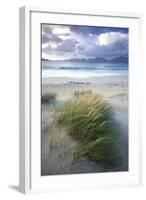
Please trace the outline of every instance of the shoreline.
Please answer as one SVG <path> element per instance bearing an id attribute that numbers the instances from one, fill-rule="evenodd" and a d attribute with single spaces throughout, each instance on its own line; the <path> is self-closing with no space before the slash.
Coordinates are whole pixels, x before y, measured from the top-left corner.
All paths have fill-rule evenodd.
<path id="1" fill-rule="evenodd" d="M 49 77 L 42 77 L 42 84 L 50 84 L 56 82 L 56 83 L 65 82 L 70 80 L 73 81 L 73 80 L 75 81 L 79 81 L 81 80 L 87 82 L 85 81 L 90 80 L 90 82 L 101 80 L 113 79 L 111 80 L 114 81 L 113 78 L 116 80 L 120 78 L 123 78 L 127 80 L 128 78 L 128 74 L 118 74 L 120 75 L 115 74 L 115 75 L 98 76 L 86 77 L 76 77 L 78 78 L 70 77 L 63 76 L 57 77 L 59 76 Z"/>
<path id="2" fill-rule="evenodd" d="M 57 93 L 57 98 L 61 100 L 63 100 L 67 99 L 71 96 L 74 91 L 79 90 L 91 90 L 94 92 L 98 92 L 105 97 L 105 99 L 109 101 L 113 104 L 113 103 L 118 104 L 122 102 L 126 105 L 128 101 L 128 75 L 122 75 L 118 76 L 110 76 L 102 77 L 94 78 L 96 77 L 84 78 L 73 78 L 63 77 L 57 78 L 59 77 L 47 78 L 43 78 L 42 81 L 42 94 L 44 94 L 48 92 L 52 92 Z"/>

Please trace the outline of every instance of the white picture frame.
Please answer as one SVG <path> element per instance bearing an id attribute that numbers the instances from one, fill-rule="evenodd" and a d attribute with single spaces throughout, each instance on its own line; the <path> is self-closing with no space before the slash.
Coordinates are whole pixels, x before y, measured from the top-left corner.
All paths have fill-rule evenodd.
<path id="1" fill-rule="evenodd" d="M 20 64 L 19 62 L 20 70 L 20 136 L 19 134 L 20 142 L 20 146 L 19 150 L 20 154 L 19 161 L 20 170 L 19 179 L 19 188 L 21 192 L 26 193 L 40 192 L 59 191 L 65 191 L 75 189 L 84 189 L 104 187 L 131 186 L 140 185 L 142 181 L 142 139 L 140 123 L 140 88 L 139 90 L 140 71 L 142 66 L 141 62 L 141 22 L 142 16 L 139 14 L 123 13 L 88 11 L 63 11 L 51 10 L 44 8 L 22 7 L 20 10 L 20 20 L 19 24 L 20 30 Z M 41 177 L 40 172 L 40 106 L 40 36 L 40 23 L 70 24 L 89 25 L 94 25 L 96 21 L 99 25 L 117 27 L 125 27 L 129 28 L 129 53 L 130 59 L 129 66 L 129 171 L 125 172 L 107 173 L 101 173 L 70 175 L 58 175 Z M 35 31 L 35 36 L 31 37 Z"/>

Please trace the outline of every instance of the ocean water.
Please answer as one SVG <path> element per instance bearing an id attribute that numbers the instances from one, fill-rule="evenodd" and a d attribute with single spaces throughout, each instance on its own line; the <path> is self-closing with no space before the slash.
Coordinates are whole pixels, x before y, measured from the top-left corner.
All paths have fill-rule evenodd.
<path id="1" fill-rule="evenodd" d="M 97 63 L 79 62 L 75 62 L 51 61 L 42 61 L 42 76 L 43 78 L 52 77 L 61 77 L 80 78 L 96 77 L 113 76 L 124 75 L 128 74 L 128 64 L 116 63 Z"/>

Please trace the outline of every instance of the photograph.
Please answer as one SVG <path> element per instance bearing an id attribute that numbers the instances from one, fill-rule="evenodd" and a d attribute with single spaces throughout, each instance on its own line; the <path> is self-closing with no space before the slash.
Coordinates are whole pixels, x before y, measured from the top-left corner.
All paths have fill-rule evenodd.
<path id="1" fill-rule="evenodd" d="M 98 26 L 98 23 L 93 26 L 62 24 L 53 24 L 41 23 L 40 53 L 41 69 L 41 98 L 41 162 L 41 176 L 58 175 L 72 174 L 93 173 L 123 172 L 129 170 L 128 160 L 129 162 L 128 151 L 129 142 L 128 125 L 128 79 L 129 57 L 129 47 L 128 43 L 129 29 L 124 27 L 112 27 Z"/>

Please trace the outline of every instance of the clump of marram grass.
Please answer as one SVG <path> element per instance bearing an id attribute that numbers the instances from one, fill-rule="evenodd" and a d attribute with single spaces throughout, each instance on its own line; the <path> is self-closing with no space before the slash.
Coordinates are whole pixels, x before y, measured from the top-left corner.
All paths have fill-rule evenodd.
<path id="1" fill-rule="evenodd" d="M 56 93 L 52 92 L 48 92 L 48 93 L 42 95 L 41 99 L 42 103 L 48 103 L 49 104 L 55 102 L 57 96 Z"/>
<path id="2" fill-rule="evenodd" d="M 78 96 L 86 94 L 92 94 L 92 90 L 81 90 L 83 91 L 76 90 L 73 94 L 73 96 Z"/>
<path id="3" fill-rule="evenodd" d="M 59 109 L 58 110 L 58 120 L 61 124 L 65 125 L 70 135 L 74 138 L 79 141 L 83 141 L 91 139 L 92 140 L 96 139 L 98 135 L 104 135 L 112 124 L 112 112 L 111 108 L 108 103 L 104 101 L 102 97 L 98 94 L 90 93 L 84 91 L 84 93 L 79 93 L 79 95 L 77 95 L 73 96 L 70 100 L 66 101 L 63 106 Z"/>
<path id="4" fill-rule="evenodd" d="M 108 103 L 104 100 L 102 96 L 91 91 L 76 91 L 71 99 L 65 102 L 64 105 L 57 110 L 58 122 L 66 127 L 68 134 L 79 143 L 74 153 L 74 157 L 75 161 L 81 158 L 86 157 L 93 161 L 111 164 L 112 162 L 112 156 L 113 156 L 117 140 L 116 141 L 116 136 L 114 128 L 113 115 L 112 109 Z"/>

